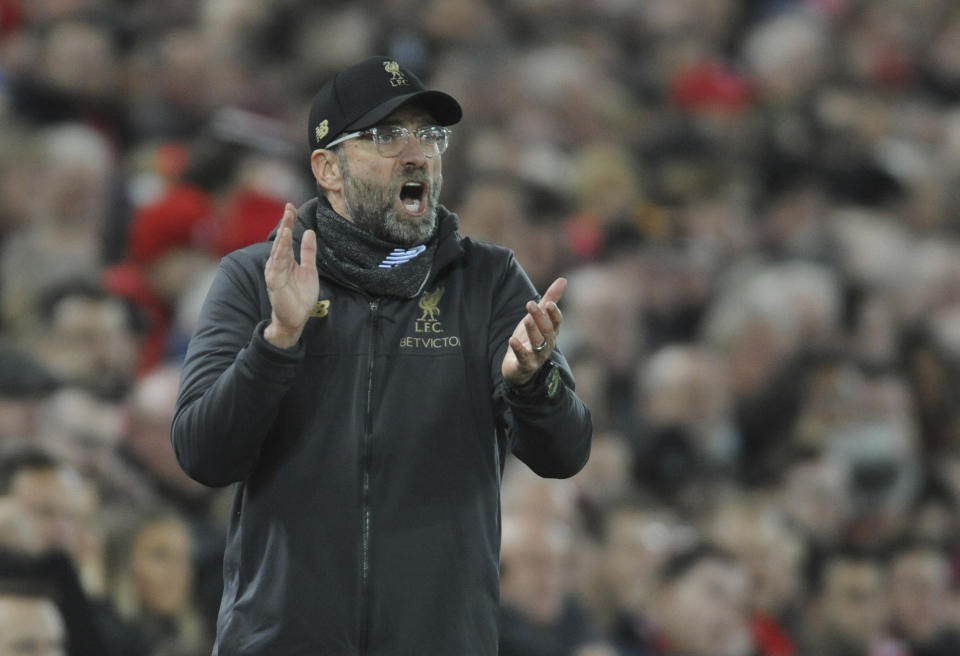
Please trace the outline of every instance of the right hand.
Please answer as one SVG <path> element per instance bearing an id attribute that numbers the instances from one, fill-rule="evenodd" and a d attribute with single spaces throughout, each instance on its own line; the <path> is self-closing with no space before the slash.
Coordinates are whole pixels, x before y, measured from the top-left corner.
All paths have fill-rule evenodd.
<path id="1" fill-rule="evenodd" d="M 299 265 L 294 256 L 292 231 L 298 213 L 294 205 L 286 203 L 282 221 L 265 268 L 265 279 L 271 307 L 271 320 L 264 332 L 264 336 L 269 343 L 281 348 L 290 348 L 297 343 L 319 295 L 319 282 L 316 265 L 316 233 L 312 230 L 305 231 L 301 237 Z"/>

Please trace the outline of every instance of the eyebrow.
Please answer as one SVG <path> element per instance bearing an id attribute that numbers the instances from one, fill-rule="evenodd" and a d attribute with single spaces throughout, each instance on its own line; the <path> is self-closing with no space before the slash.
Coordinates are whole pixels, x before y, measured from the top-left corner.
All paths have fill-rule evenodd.
<path id="1" fill-rule="evenodd" d="M 437 125 L 436 119 L 425 111 L 421 116 L 414 116 L 406 121 L 395 118 L 389 117 L 380 122 L 379 125 L 392 126 L 401 126 L 405 124 L 405 122 L 417 122 L 421 120 L 424 121 L 420 127 L 434 126 Z"/>
<path id="2" fill-rule="evenodd" d="M 401 127 L 407 129 L 411 132 L 416 132 L 416 131 L 432 127 L 437 127 L 437 124 L 429 122 L 422 124 L 407 124 L 403 122 L 392 120 L 377 124 L 378 127 Z"/>

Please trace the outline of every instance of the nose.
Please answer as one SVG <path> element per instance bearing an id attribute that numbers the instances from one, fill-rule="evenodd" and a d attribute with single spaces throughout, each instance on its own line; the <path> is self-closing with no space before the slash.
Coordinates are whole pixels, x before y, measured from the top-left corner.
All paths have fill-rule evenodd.
<path id="1" fill-rule="evenodd" d="M 418 167 L 422 167 L 426 165 L 427 159 L 419 143 L 416 135 L 411 132 L 408 136 L 404 147 L 399 156 L 402 166 Z"/>

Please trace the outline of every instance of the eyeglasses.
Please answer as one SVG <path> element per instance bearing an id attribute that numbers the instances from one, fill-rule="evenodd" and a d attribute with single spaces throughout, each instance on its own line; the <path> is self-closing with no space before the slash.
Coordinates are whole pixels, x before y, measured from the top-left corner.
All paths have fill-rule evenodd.
<path id="1" fill-rule="evenodd" d="M 399 156 L 408 142 L 411 132 L 408 128 L 401 126 L 381 126 L 346 134 L 330 142 L 325 148 L 329 149 L 348 140 L 370 135 L 375 143 L 378 152 L 381 156 L 390 158 Z M 425 126 L 412 131 L 424 155 L 429 158 L 435 157 L 445 152 L 449 144 L 450 130 L 444 127 L 436 126 Z"/>

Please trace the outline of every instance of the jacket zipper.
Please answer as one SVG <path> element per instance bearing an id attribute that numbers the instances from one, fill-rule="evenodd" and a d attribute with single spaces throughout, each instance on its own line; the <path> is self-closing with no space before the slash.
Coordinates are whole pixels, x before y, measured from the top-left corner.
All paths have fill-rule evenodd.
<path id="1" fill-rule="evenodd" d="M 372 462 L 372 415 L 374 362 L 378 301 L 372 299 L 369 303 L 370 315 L 370 338 L 368 350 L 368 379 L 363 438 L 361 449 L 361 553 L 359 631 L 359 646 L 361 655 L 366 653 L 369 637 L 370 592 L 369 571 L 370 530 L 371 524 L 370 485 Z"/>

